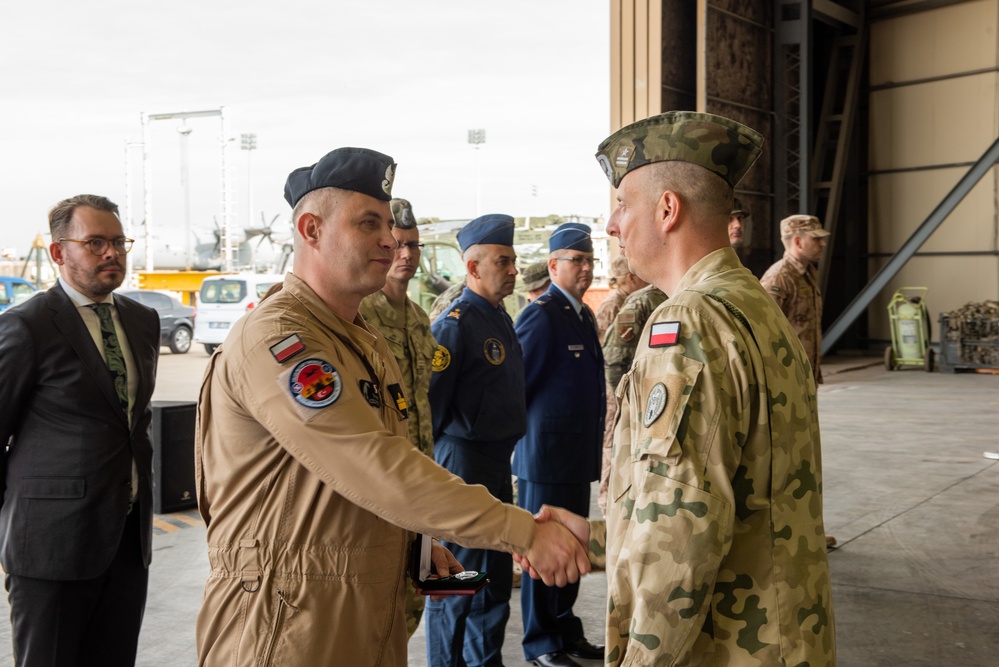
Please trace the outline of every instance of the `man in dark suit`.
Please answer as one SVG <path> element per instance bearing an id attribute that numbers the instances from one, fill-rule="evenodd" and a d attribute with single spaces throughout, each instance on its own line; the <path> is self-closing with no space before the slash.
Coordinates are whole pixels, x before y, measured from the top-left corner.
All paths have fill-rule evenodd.
<path id="1" fill-rule="evenodd" d="M 606 411 L 602 352 L 592 311 L 581 301 L 593 278 L 594 257 L 589 227 L 578 223 L 567 223 L 557 228 L 550 238 L 548 267 L 552 282 L 547 292 L 526 307 L 519 317 L 515 329 L 523 348 L 527 410 L 527 433 L 516 445 L 512 471 L 518 478 L 518 505 L 535 513 L 545 504 L 561 506 L 586 517 L 590 506 L 590 482 L 599 479 L 604 416 Z M 580 619 L 571 611 L 578 592 L 578 584 L 557 588 L 524 577 L 521 598 L 525 632 L 523 640 L 525 659 L 543 667 L 571 667 L 579 664 L 571 658 L 603 659 L 603 647 L 586 641 Z"/>
<path id="2" fill-rule="evenodd" d="M 133 666 L 147 591 L 152 519 L 150 409 L 159 349 L 159 320 L 154 310 L 111 292 L 125 279 L 124 259 L 133 242 L 124 236 L 116 205 L 102 196 L 80 195 L 60 202 L 50 211 L 51 257 L 61 270 L 57 285 L 0 315 L 0 444 L 0 480 L 5 486 L 0 509 L 0 554 L 11 611 L 14 662 L 18 667 Z"/>

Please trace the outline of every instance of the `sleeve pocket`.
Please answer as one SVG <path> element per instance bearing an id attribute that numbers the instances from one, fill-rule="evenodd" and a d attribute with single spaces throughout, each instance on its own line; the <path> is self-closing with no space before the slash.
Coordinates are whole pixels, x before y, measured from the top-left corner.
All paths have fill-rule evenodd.
<path id="1" fill-rule="evenodd" d="M 85 494 L 85 477 L 37 477 L 35 478 L 23 478 L 21 484 L 21 496 L 25 498 L 46 499 L 70 499 L 83 498 Z"/>
<path id="2" fill-rule="evenodd" d="M 698 377 L 703 369 L 703 363 L 690 359 L 683 359 L 683 365 L 676 364 L 661 374 L 642 377 L 640 387 L 634 387 L 642 393 L 637 397 L 640 408 L 635 416 L 639 423 L 632 426 L 637 430 L 635 460 L 640 459 L 649 454 L 664 458 L 680 453 L 678 438 L 688 402 Z"/>

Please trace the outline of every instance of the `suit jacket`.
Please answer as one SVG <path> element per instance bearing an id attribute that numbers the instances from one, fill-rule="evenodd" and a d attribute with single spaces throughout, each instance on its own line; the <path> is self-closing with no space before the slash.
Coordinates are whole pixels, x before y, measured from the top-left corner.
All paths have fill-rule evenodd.
<path id="1" fill-rule="evenodd" d="M 512 471 L 518 478 L 541 483 L 588 483 L 599 478 L 606 402 L 603 357 L 592 311 L 584 304 L 581 320 L 564 294 L 553 283 L 546 293 L 527 306 L 518 318 L 515 328 L 523 348 L 527 410 L 527 433 L 516 445 Z"/>
<path id="2" fill-rule="evenodd" d="M 116 294 L 115 303 L 135 364 L 138 380 L 131 428 L 118 400 L 107 367 L 73 302 L 59 285 L 0 315 L 0 443 L 9 443 L 5 456 L 0 457 L 0 472 L 5 483 L 0 510 L 0 563 L 9 574 L 52 580 L 92 579 L 106 571 L 114 556 L 123 531 L 129 504 L 133 456 L 138 470 L 137 511 L 141 512 L 141 549 L 146 565 L 150 562 L 152 506 L 151 473 L 151 399 L 159 350 L 159 325 L 156 311 Z"/>

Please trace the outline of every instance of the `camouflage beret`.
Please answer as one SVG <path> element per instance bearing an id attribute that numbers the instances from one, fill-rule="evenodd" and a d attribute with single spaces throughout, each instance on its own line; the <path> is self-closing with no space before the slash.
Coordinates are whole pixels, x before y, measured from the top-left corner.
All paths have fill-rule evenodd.
<path id="1" fill-rule="evenodd" d="M 539 261 L 531 264 L 524 268 L 521 273 L 525 289 L 530 291 L 543 288 L 550 280 L 550 278 L 547 261 Z"/>
<path id="2" fill-rule="evenodd" d="M 393 198 L 390 203 L 391 208 L 396 228 L 407 230 L 415 228 L 417 224 L 410 202 L 407 200 L 399 198 Z"/>
<path id="3" fill-rule="evenodd" d="M 761 154 L 763 139 L 759 133 L 737 122 L 717 115 L 685 111 L 671 111 L 627 125 L 600 143 L 596 158 L 614 187 L 618 187 L 626 174 L 642 166 L 663 161 L 684 161 L 698 165 L 718 175 L 734 188 Z"/>
<path id="4" fill-rule="evenodd" d="M 391 190 L 397 165 L 391 157 L 369 149 L 346 147 L 333 150 L 313 165 L 294 170 L 287 178 L 284 192 L 286 201 L 294 208 L 307 193 L 324 188 L 336 188 L 359 192 L 385 202 L 391 201 Z"/>
<path id="5" fill-rule="evenodd" d="M 818 238 L 829 236 L 830 232 L 824 230 L 821 223 L 817 217 L 803 214 L 789 216 L 780 222 L 781 237 L 788 237 L 800 234 L 807 234 L 810 236 Z"/>

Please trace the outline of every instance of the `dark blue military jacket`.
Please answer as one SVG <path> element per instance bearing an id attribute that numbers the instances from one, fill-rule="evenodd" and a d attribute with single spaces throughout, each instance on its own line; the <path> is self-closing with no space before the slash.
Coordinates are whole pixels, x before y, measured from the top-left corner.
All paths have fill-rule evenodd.
<path id="1" fill-rule="evenodd" d="M 603 357 L 592 311 L 584 304 L 581 320 L 566 297 L 553 283 L 546 293 L 527 306 L 517 319 L 516 332 L 523 347 L 528 426 L 526 435 L 517 443 L 512 472 L 519 478 L 533 482 L 552 483 L 587 483 L 599 478 L 606 402 Z"/>
<path id="2" fill-rule="evenodd" d="M 433 360 L 429 393 L 435 441 L 447 436 L 469 441 L 495 442 L 506 441 L 512 446 L 525 432 L 526 420 L 522 350 L 509 315 L 466 287 L 457 300 L 431 324 L 431 331 L 439 344 Z"/>

